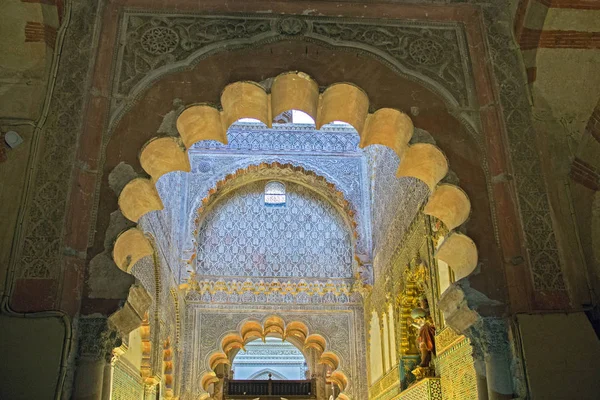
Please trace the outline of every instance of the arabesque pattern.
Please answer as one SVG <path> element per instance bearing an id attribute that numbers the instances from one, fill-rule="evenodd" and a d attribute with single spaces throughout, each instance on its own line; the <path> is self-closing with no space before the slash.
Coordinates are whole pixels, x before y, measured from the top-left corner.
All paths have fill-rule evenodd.
<path id="1" fill-rule="evenodd" d="M 472 103 L 472 84 L 469 78 L 468 51 L 464 44 L 464 35 L 459 25 L 450 23 L 415 23 L 403 20 L 359 20 L 305 16 L 281 17 L 273 15 L 254 16 L 184 15 L 163 15 L 159 18 L 145 13 L 126 12 L 120 40 L 124 44 L 124 50 L 118 61 L 121 67 L 116 74 L 116 94 L 113 99 L 113 110 L 117 110 L 123 103 L 122 99 L 134 97 L 145 80 L 168 68 L 184 65 L 214 51 L 217 44 L 222 48 L 246 47 L 301 36 L 329 45 L 352 48 L 356 51 L 390 61 L 402 71 L 410 71 L 428 85 L 444 90 L 451 101 L 462 106 Z"/>
<path id="2" fill-rule="evenodd" d="M 375 261 L 375 273 L 382 273 L 383 268 L 388 265 L 389 261 L 393 256 L 397 246 L 401 241 L 418 212 L 422 203 L 426 200 L 429 191 L 424 183 L 414 178 L 404 178 L 400 179 L 395 176 L 400 161 L 396 153 L 390 148 L 380 145 L 372 145 L 365 150 L 369 161 L 371 184 L 371 194 L 373 222 L 373 257 Z"/>
<path id="3" fill-rule="evenodd" d="M 73 16 L 71 25 L 67 31 L 62 49 L 61 66 L 57 73 L 54 94 L 50 103 L 48 117 L 40 134 L 43 139 L 37 167 L 33 178 L 36 189 L 31 195 L 28 213 L 24 219 L 23 246 L 22 252 L 18 258 L 17 275 L 23 278 L 49 278 L 59 276 L 61 270 L 63 229 L 69 184 L 73 167 L 78 133 L 81 125 L 82 112 L 85 102 L 88 70 L 92 56 L 94 26 L 93 21 L 96 14 L 96 7 L 93 2 L 73 1 L 69 10 Z"/>
<path id="4" fill-rule="evenodd" d="M 320 183 L 309 176 L 314 174 L 325 179 L 327 183 L 335 186 L 335 190 L 340 192 L 349 203 L 350 209 L 354 212 L 357 234 L 356 249 L 361 254 L 369 254 L 371 245 L 369 236 L 370 222 L 366 176 L 364 172 L 363 161 L 359 153 L 344 153 L 337 155 L 326 155 L 314 153 L 280 154 L 266 155 L 232 151 L 228 145 L 222 153 L 214 151 L 199 152 L 194 148 L 190 153 L 192 172 L 189 176 L 187 195 L 188 199 L 186 213 L 187 222 L 183 246 L 185 252 L 193 251 L 192 232 L 196 229 L 197 211 L 201 206 L 203 197 L 231 174 L 250 170 L 258 165 L 278 163 L 291 166 L 295 169 L 301 169 L 309 173 L 302 179 L 292 179 L 297 182 L 313 186 Z M 292 126 L 278 127 L 272 130 L 262 126 L 260 130 L 251 129 L 249 133 L 268 131 L 274 138 L 287 134 Z M 316 141 L 327 143 L 330 129 L 324 129 L 323 133 L 313 129 L 301 133 L 308 138 L 314 135 Z M 277 152 L 270 147 L 258 142 L 255 151 L 268 153 Z M 273 171 L 264 170 L 265 179 L 272 179 Z M 229 133 L 247 128 L 243 126 L 229 129 Z M 345 128 L 355 132 L 353 128 Z M 248 179 L 251 177 L 242 177 L 241 179 Z M 173 195 L 171 192 L 164 195 Z"/>
<path id="5" fill-rule="evenodd" d="M 192 280 L 189 285 L 192 290 L 188 293 L 186 299 L 187 303 L 222 304 L 248 304 L 253 303 L 278 305 L 283 304 L 360 304 L 362 297 L 354 290 L 351 280 L 317 280 L 313 279 L 307 280 L 299 278 L 282 281 L 275 279 L 267 281 L 255 278 L 253 279 L 238 280 L 210 279 Z"/>

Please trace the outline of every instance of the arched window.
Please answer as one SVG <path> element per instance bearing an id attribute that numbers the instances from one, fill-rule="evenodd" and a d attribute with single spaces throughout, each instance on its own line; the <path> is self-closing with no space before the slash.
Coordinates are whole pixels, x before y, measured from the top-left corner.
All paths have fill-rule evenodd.
<path id="1" fill-rule="evenodd" d="M 285 186 L 282 182 L 272 181 L 266 184 L 265 189 L 265 205 L 272 207 L 284 207 L 286 203 L 286 191 Z"/>

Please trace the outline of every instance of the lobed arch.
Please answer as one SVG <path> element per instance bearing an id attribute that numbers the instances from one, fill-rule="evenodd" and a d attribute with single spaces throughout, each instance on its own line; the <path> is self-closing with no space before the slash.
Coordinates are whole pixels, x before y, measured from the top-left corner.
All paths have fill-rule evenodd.
<path id="1" fill-rule="evenodd" d="M 141 231 L 133 232 L 129 234 L 142 235 L 134 237 L 134 242 L 141 245 L 134 250 L 136 256 L 132 258 L 127 256 L 123 262 L 128 266 L 124 271 L 136 278 L 136 282 L 129 291 L 127 304 L 121 309 L 112 314 L 109 319 L 119 331 L 121 335 L 125 335 L 129 330 L 140 329 L 142 358 L 140 368 L 140 375 L 144 384 L 153 386 L 160 382 L 160 363 L 164 361 L 164 348 L 158 339 L 160 328 L 158 324 L 159 284 L 158 286 L 159 276 L 155 240 L 152 234 L 146 234 Z M 119 314 L 128 315 L 133 311 L 141 318 L 137 324 L 138 319 L 130 318 L 126 320 Z M 144 307 L 131 307 L 131 304 L 136 305 L 140 298 L 145 299 Z M 120 248 L 112 249 L 119 254 Z M 170 295 L 177 296 L 172 291 Z M 121 328 L 122 325 L 128 329 Z"/>
<path id="2" fill-rule="evenodd" d="M 173 350 L 171 344 L 171 340 L 169 336 L 165 341 L 163 345 L 163 375 L 165 391 L 165 398 L 172 398 L 174 394 L 174 371 Z"/>
<path id="3" fill-rule="evenodd" d="M 140 329 L 141 329 L 142 347 L 142 359 L 141 363 L 140 372 L 142 379 L 146 382 L 151 381 L 152 371 L 151 357 L 152 351 L 152 344 L 151 327 L 149 321 L 149 314 L 150 313 L 146 312 L 142 321 Z"/>
<path id="4" fill-rule="evenodd" d="M 317 356 L 318 364 L 323 364 L 331 369 L 331 373 L 327 378 L 327 382 L 336 384 L 342 393 L 349 387 L 350 382 L 347 376 L 343 371 L 343 360 L 333 350 L 329 348 L 327 338 L 317 333 L 311 333 L 308 327 L 303 321 L 293 320 L 286 323 L 284 319 L 277 315 L 271 315 L 266 317 L 261 321 L 254 319 L 247 319 L 239 323 L 237 330 L 227 332 L 220 337 L 219 348 L 207 357 L 205 371 L 200 379 L 200 386 L 206 393 L 201 398 L 207 398 L 210 385 L 219 381 L 215 371 L 221 365 L 230 365 L 238 351 L 245 349 L 246 344 L 255 340 L 263 340 L 267 337 L 277 337 L 289 342 L 299 349 L 306 357 L 307 351 L 314 351 Z M 343 399 L 349 398 L 345 393 Z"/>
<path id="5" fill-rule="evenodd" d="M 241 81 L 226 86 L 221 95 L 222 110 L 206 103 L 190 105 L 177 118 L 178 137 L 156 137 L 148 141 L 142 148 L 139 155 L 140 164 L 150 177 L 136 177 L 126 184 L 118 198 L 118 204 L 123 215 L 136 224 L 146 213 L 163 209 L 163 205 L 155 185 L 160 176 L 173 171 L 191 172 L 187 150 L 195 143 L 202 140 L 215 140 L 226 144 L 228 127 L 241 118 L 255 118 L 271 128 L 273 117 L 285 111 L 295 109 L 305 112 L 315 120 L 317 129 L 333 121 L 343 121 L 353 126 L 360 136 L 360 147 L 383 145 L 392 149 L 401 160 L 396 174 L 397 178 L 410 177 L 418 179 L 427 185 L 431 194 L 423 212 L 439 219 L 450 232 L 435 257 L 444 261 L 457 272 L 456 276 L 467 276 L 476 269 L 478 256 L 477 249 L 471 238 L 454 230 L 468 219 L 471 209 L 471 203 L 464 191 L 455 185 L 439 184 L 449 170 L 448 162 L 443 152 L 435 145 L 423 143 L 409 144 L 413 131 L 412 120 L 405 114 L 392 108 L 382 108 L 370 114 L 368 97 L 362 89 L 350 83 L 338 83 L 328 86 L 321 94 L 317 82 L 305 73 L 292 71 L 281 74 L 274 78 L 269 92 L 256 82 Z M 115 243 L 113 254 L 116 264 L 126 272 L 132 261 L 147 255 L 150 247 L 144 241 L 144 235 L 136 226 L 120 234 Z"/>

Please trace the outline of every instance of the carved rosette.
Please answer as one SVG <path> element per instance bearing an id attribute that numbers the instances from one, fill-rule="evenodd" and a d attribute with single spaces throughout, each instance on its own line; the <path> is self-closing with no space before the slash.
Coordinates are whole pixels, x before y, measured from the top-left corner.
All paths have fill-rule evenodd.
<path id="1" fill-rule="evenodd" d="M 282 19 L 277 22 L 277 28 L 278 32 L 284 35 L 293 36 L 302 34 L 306 31 L 307 25 L 302 19 L 295 17 L 286 18 Z"/>

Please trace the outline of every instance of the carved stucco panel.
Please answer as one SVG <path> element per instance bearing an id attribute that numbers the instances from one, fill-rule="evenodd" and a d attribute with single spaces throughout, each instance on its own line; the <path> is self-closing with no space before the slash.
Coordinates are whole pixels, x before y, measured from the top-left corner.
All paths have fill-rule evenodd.
<path id="1" fill-rule="evenodd" d="M 318 197 L 309 189 L 299 184 L 286 182 L 285 207 L 267 207 L 264 203 L 264 180 L 248 184 L 225 196 L 205 215 L 198 232 L 197 245 L 196 272 L 202 276 L 275 277 L 285 278 L 290 277 L 352 278 L 353 248 L 349 229 L 339 213 L 330 203 Z"/>
<path id="2" fill-rule="evenodd" d="M 531 266 L 534 290 L 539 291 L 563 291 L 567 289 L 562 271 L 559 251 L 553 228 L 550 205 L 539 156 L 528 97 L 522 71 L 523 67 L 519 52 L 504 21 L 510 20 L 508 13 L 510 9 L 507 2 L 498 2 L 488 7 L 482 7 L 490 56 L 498 85 L 500 98 L 509 144 L 510 156 L 514 172 L 519 204 Z M 477 3 L 488 4 L 487 2 L 473 1 Z"/>
<path id="3" fill-rule="evenodd" d="M 70 2 L 71 19 L 65 34 L 58 71 L 47 119 L 38 137 L 41 143 L 39 154 L 33 168 L 31 196 L 23 226 L 23 246 L 16 265 L 16 276 L 24 278 L 53 278 L 59 276 L 61 272 L 63 245 L 62 240 L 71 175 L 73 169 L 77 137 L 81 130 L 83 108 L 89 85 L 89 71 L 94 59 L 90 50 L 94 44 L 94 32 L 98 3 L 77 0 Z"/>
<path id="4" fill-rule="evenodd" d="M 113 94 L 111 126 L 123 114 L 133 100 L 152 82 L 164 74 L 185 69 L 209 55 L 219 51 L 250 47 L 286 39 L 315 41 L 324 45 L 350 49 L 378 58 L 404 76 L 419 82 L 440 93 L 453 106 L 473 105 L 473 84 L 470 78 L 469 55 L 463 30 L 460 24 L 453 23 L 395 20 L 344 19 L 307 16 L 280 17 L 276 16 L 237 15 L 166 14 L 160 15 L 142 12 L 127 12 L 123 14 L 119 35 L 119 42 L 124 44 L 117 57 Z"/>

